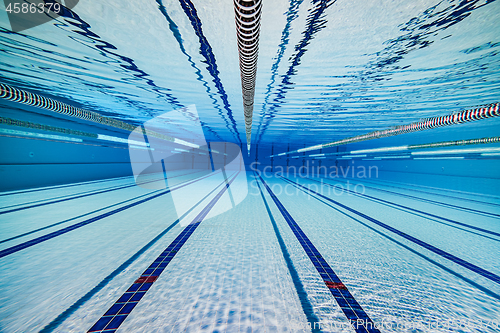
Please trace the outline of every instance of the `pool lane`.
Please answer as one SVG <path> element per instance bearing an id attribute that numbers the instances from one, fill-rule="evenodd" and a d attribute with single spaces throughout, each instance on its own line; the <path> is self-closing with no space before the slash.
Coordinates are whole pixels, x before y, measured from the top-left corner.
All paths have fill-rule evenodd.
<path id="1" fill-rule="evenodd" d="M 484 277 L 500 285 L 500 276 L 496 274 L 471 263 L 464 260 L 454 255 L 432 245 L 397 229 L 382 222 L 356 210 L 343 204 L 295 182 L 285 179 L 285 181 L 293 183 L 297 186 L 326 200 L 373 223 L 406 239 L 442 257 L 451 261 Z"/>
<path id="2" fill-rule="evenodd" d="M 12 192 L 5 192 L 0 195 L 0 200 L 3 206 L 24 205 L 32 201 L 54 200 L 55 198 L 62 197 L 67 197 L 82 194 L 85 192 L 98 191 L 110 187 L 115 187 L 135 184 L 134 176 L 129 176 L 125 177 L 104 179 L 102 180 L 78 183 L 74 183 L 66 185 L 59 185 L 40 188 L 29 190 L 24 190 Z M 160 173 L 153 173 L 144 177 L 144 181 L 154 180 L 155 179 L 164 178 L 164 172 Z M 170 175 L 176 176 L 186 172 L 184 171 L 176 171 L 171 171 Z"/>
<path id="3" fill-rule="evenodd" d="M 328 288 L 354 329 L 358 333 L 380 333 L 373 322 L 330 266 L 302 230 L 296 222 L 263 179 L 259 176 L 260 181 L 266 189 L 283 216 L 296 237 Z"/>
<path id="4" fill-rule="evenodd" d="M 481 199 L 483 202 L 488 203 L 500 204 L 500 196 L 497 195 L 479 192 L 473 192 L 465 190 L 453 189 L 446 187 L 441 187 L 417 184 L 412 179 L 410 182 L 394 181 L 387 180 L 386 178 L 381 178 L 377 177 L 371 178 L 363 178 L 363 180 L 370 179 L 369 182 L 378 186 L 382 186 L 386 185 L 399 187 L 410 191 L 414 189 L 419 189 L 430 194 L 438 195 L 442 193 L 447 193 L 454 196 L 465 198 L 469 197 L 473 199 Z M 457 176 L 447 176 L 458 181 L 465 177 Z M 488 178 L 472 177 L 473 179 L 481 181 L 488 180 Z M 360 180 L 360 178 L 351 177 L 347 175 L 346 179 Z M 476 190 L 480 190 L 479 186 Z M 471 178 L 470 176 L 465 178 Z"/>
<path id="5" fill-rule="evenodd" d="M 132 201 L 137 200 L 144 197 L 160 191 L 160 190 L 145 194 L 139 196 L 116 203 L 91 211 L 87 213 L 76 216 L 62 221 L 57 222 L 35 229 L 4 239 L 0 241 L 0 244 L 15 240 L 24 237 L 49 229 L 62 224 L 77 220 L 84 217 L 90 216 L 96 213 L 104 211 L 113 207 L 122 205 Z"/>
<path id="6" fill-rule="evenodd" d="M 396 189 L 406 191 L 412 193 L 417 193 L 442 198 L 448 198 L 454 200 L 477 203 L 479 204 L 496 207 L 500 207 L 500 203 L 498 203 L 500 198 L 492 195 L 488 195 L 477 193 L 459 191 L 442 188 L 422 186 L 415 184 L 408 184 L 385 181 L 378 179 L 377 181 L 364 179 L 365 178 L 353 178 L 347 177 L 346 180 L 365 183 L 369 183 L 380 187 Z M 478 198 L 483 198 L 483 200 L 478 200 Z M 484 201 L 488 199 L 491 201 Z"/>
<path id="7" fill-rule="evenodd" d="M 17 252 L 38 244 L 82 227 L 123 211 L 141 204 L 148 201 L 155 199 L 171 192 L 192 184 L 215 174 L 216 173 L 210 173 L 212 174 L 200 177 L 194 180 L 185 182 L 175 186 L 174 188 L 165 190 L 145 198 L 110 211 L 61 229 L 14 246 L 5 249 L 0 251 L 0 258 L 4 257 Z"/>
<path id="8" fill-rule="evenodd" d="M 365 192 L 360 185 L 355 190 L 358 195 L 346 190 L 346 186 L 341 183 L 323 179 L 323 184 L 303 178 L 297 178 L 293 180 L 356 210 L 385 223 L 407 234 L 411 235 L 432 245 L 491 272 L 500 276 L 500 268 L 496 259 L 500 254 L 499 238 L 497 235 L 500 231 L 500 224 L 496 218 L 466 212 L 387 194 L 366 189 Z M 465 275 L 474 280 L 479 279 L 480 283 L 500 294 L 498 284 L 462 267 L 457 267 L 455 263 L 445 263 L 445 265 L 451 265 L 459 271 L 466 270 Z M 365 194 L 391 203 L 383 202 L 361 196 Z M 439 216 L 448 220 L 441 220 L 417 211 Z M 289 192 L 302 191 L 288 184 Z M 405 209 L 400 206 L 405 206 L 415 210 L 414 211 Z M 336 187 L 328 186 L 325 181 L 331 183 Z M 481 209 L 477 203 L 473 208 Z M 351 182 L 350 189 L 355 188 Z M 455 224 L 449 221 L 457 222 L 461 224 Z M 421 247 L 415 244 L 411 246 Z M 424 253 L 428 251 L 423 249 Z"/>
<path id="9" fill-rule="evenodd" d="M 90 290 L 78 300 L 69 307 L 43 328 L 39 333 L 49 333 L 54 331 L 64 320 L 68 319 L 71 315 L 105 287 L 118 275 L 124 271 L 142 255 L 159 241 L 181 221 L 186 217 L 205 200 L 209 197 L 222 185 L 226 183 L 226 179 L 188 210 L 180 217 L 155 237 L 138 251 L 135 253 L 101 281 L 95 287 Z"/>
<path id="10" fill-rule="evenodd" d="M 487 323 L 500 315 L 500 308 L 498 304 L 498 287 L 495 283 L 453 263 L 374 224 L 306 191 L 296 190 L 290 185 L 287 193 L 283 189 L 287 182 L 277 179 L 265 179 L 283 204 L 326 259 L 370 315 L 375 322 L 383 326 L 379 329 L 384 332 L 413 332 L 410 327 L 396 327 L 397 323 L 420 324 L 455 322 L 459 321 Z M 383 206 L 374 204 L 366 205 L 365 200 L 344 195 L 333 198 L 349 206 L 356 204 L 357 209 L 369 215 L 376 212 L 387 217 L 387 223 L 396 224 L 397 221 L 405 219 L 403 214 Z M 495 292 L 489 293 L 485 289 L 477 288 L 473 283 L 479 283 Z M 492 325 L 480 332 L 496 332 Z M 434 332 L 447 332 L 459 330 L 441 328 Z M 301 181 L 302 185 L 315 187 L 312 183 Z M 411 233 L 418 237 L 422 235 Z"/>
<path id="11" fill-rule="evenodd" d="M 132 186 L 132 187 L 109 193 L 104 193 L 74 200 L 56 203 L 49 205 L 19 211 L 8 214 L 0 215 L 0 251 L 47 233 L 54 227 L 58 225 L 79 222 L 87 218 L 90 218 L 127 204 L 160 192 L 161 190 L 146 189 L 138 186 Z M 18 202 L 23 202 L 40 199 L 49 193 L 43 192 L 32 193 L 20 195 L 16 200 Z M 201 173 L 200 174 L 174 177 L 170 186 L 176 185 L 205 174 Z M 91 189 L 99 190 L 92 184 L 92 188 L 86 187 L 78 187 L 82 192 Z M 120 181 L 120 185 L 130 184 L 130 182 Z M 160 180 L 163 186 L 165 184 L 164 180 Z M 180 173 L 173 173 L 173 177 Z M 74 188 L 71 194 L 79 194 L 74 192 Z M 159 175 L 155 175 L 155 179 Z"/>
<path id="12" fill-rule="evenodd" d="M 161 181 L 165 181 L 164 177 L 155 179 L 127 185 L 115 186 L 103 189 L 87 191 L 73 195 L 69 195 L 57 197 L 50 199 L 44 199 L 35 201 L 12 205 L 0 207 L 0 215 L 6 214 L 19 211 L 43 206 L 67 201 L 83 198 L 99 194 L 106 193 L 137 186 L 148 184 L 155 182 Z M 194 172 L 191 172 L 183 174 L 168 177 L 169 179 L 194 174 Z"/>
<path id="13" fill-rule="evenodd" d="M 133 176 L 123 176 L 125 177 L 120 177 L 104 179 L 100 180 L 83 182 L 68 184 L 42 187 L 33 189 L 21 190 L 8 191 L 3 193 L 0 193 L 0 197 L 14 196 L 16 195 L 43 191 L 58 190 L 62 188 L 68 188 L 73 187 L 90 185 L 102 183 L 115 182 L 113 181 L 133 180 Z"/>
<path id="14" fill-rule="evenodd" d="M 226 179 L 226 185 L 193 220 L 181 233 L 156 259 L 115 303 L 87 332 L 106 332 L 110 333 L 115 332 L 150 288 L 162 273 L 171 261 L 208 214 L 239 174 L 239 171 L 229 180 Z"/>
<path id="15" fill-rule="evenodd" d="M 427 221 L 421 225 L 428 225 L 431 220 L 440 224 L 446 224 L 455 229 L 460 229 L 469 233 L 478 235 L 481 234 L 483 238 L 487 239 L 487 244 L 492 239 L 499 239 L 496 234 L 500 234 L 500 225 L 498 217 L 476 213 L 471 211 L 461 210 L 451 207 L 442 206 L 427 202 L 386 192 L 378 191 L 370 186 L 366 187 L 363 182 L 349 182 L 349 188 L 345 182 L 328 179 L 313 178 L 316 180 L 325 183 L 333 184 L 336 187 L 325 186 L 321 187 L 318 183 L 314 184 L 312 180 L 310 186 L 322 188 L 323 194 L 328 193 L 333 194 L 343 203 L 348 205 L 353 204 L 353 208 L 364 211 L 364 207 L 358 205 L 361 201 L 354 199 L 356 197 L 346 189 L 350 189 L 360 194 L 364 194 L 390 202 L 392 204 L 384 203 L 386 207 L 397 208 L 394 206 L 399 205 L 401 210 L 406 210 L 400 206 L 405 206 L 413 209 L 413 211 L 407 210 L 411 215 L 424 217 Z M 460 205 L 469 207 L 479 211 L 487 211 L 493 213 L 499 213 L 500 209 L 496 209 L 491 206 L 471 202 L 467 203 L 459 200 L 451 199 L 443 200 L 454 205 Z M 417 195 L 426 199 L 435 199 L 436 195 L 427 195 L 421 193 Z M 423 227 L 419 229 L 420 224 L 414 223 L 413 229 L 420 232 L 425 232 Z M 364 197 L 366 205 L 372 207 L 379 206 L 370 202 L 367 197 Z M 431 216 L 432 215 L 438 216 L 449 220 L 447 221 Z M 409 215 L 403 213 L 403 218 L 409 220 Z M 371 217 L 380 218 L 385 218 L 381 215 Z M 491 250 L 496 252 L 496 248 L 486 250 L 486 252 Z M 451 221 L 462 223 L 462 225 L 456 224 Z M 462 244 L 465 246 L 471 246 L 471 244 Z M 338 195 L 343 191 L 345 195 Z M 420 219 L 411 219 L 415 221 L 420 221 Z M 463 240 L 467 241 L 467 237 L 463 237 Z M 406 229 L 411 233 L 414 230 Z M 424 214 L 420 213 L 416 211 L 426 212 Z M 381 210 L 377 208 L 375 213 Z M 431 227 L 426 230 L 433 230 Z M 380 201 L 378 205 L 383 205 Z M 476 245 L 481 244 L 476 241 Z M 303 178 L 298 181 L 302 182 Z"/>
<path id="16" fill-rule="evenodd" d="M 395 203 L 381 198 L 368 195 L 347 189 L 342 189 L 345 191 L 356 196 L 364 198 L 404 210 L 407 210 L 416 213 L 422 214 L 432 218 L 438 219 L 442 221 L 447 222 L 475 230 L 492 235 L 500 237 L 500 233 L 471 225 L 440 216 L 417 209 L 412 208 L 408 206 Z M 335 185 L 326 182 L 315 180 L 317 179 L 307 178 L 310 180 L 317 183 L 328 186 L 335 189 Z M 500 241 L 495 238 L 490 238 L 496 241 Z"/>
<path id="17" fill-rule="evenodd" d="M 256 181 L 266 210 L 272 225 L 284 259 L 291 277 L 302 307 L 302 309 L 305 315 L 313 333 L 317 332 L 321 332 L 320 328 L 315 327 L 320 321 L 317 315 L 315 314 L 313 306 L 309 299 L 303 283 L 291 257 L 285 242 L 281 234 L 278 226 L 259 183 Z M 257 180 L 257 179 L 254 175 L 254 179 Z"/>
<path id="18" fill-rule="evenodd" d="M 496 212 L 491 212 L 484 209 L 481 210 L 467 207 L 465 207 L 463 202 L 456 204 L 452 204 L 445 202 L 427 198 L 421 196 L 417 196 L 380 188 L 375 187 L 367 186 L 363 184 L 364 188 L 397 196 L 402 198 L 406 198 L 448 208 L 459 210 L 475 214 L 480 215 L 491 217 L 496 219 L 500 218 L 500 214 Z M 492 204 L 470 199 L 471 200 L 466 200 L 470 203 L 478 203 L 482 205 L 489 205 L 493 206 L 498 210 L 498 204 Z M 347 183 L 349 180 L 336 179 L 336 181 Z M 406 190 L 411 192 L 416 190 L 406 189 Z M 428 193 L 431 195 L 439 195 L 437 194 L 432 194 Z M 455 200 L 459 200 L 461 199 L 453 198 Z M 364 181 L 359 183 L 363 183 Z"/>
<path id="19" fill-rule="evenodd" d="M 305 317 L 267 214 L 261 197 L 249 195 L 244 201 L 231 210 L 203 222 L 164 271 L 165 276 L 158 279 L 120 328 L 118 332 L 211 332 L 302 332 L 307 331 L 307 321 Z M 74 327 L 88 328 L 95 322 L 89 322 L 89 317 L 97 318 L 107 311 L 110 304 L 120 297 L 126 289 L 144 269 L 128 275 L 126 284 L 109 292 L 98 295 L 83 309 L 70 318 L 58 332 L 65 332 Z M 320 293 L 333 302 L 335 302 L 325 287 Z M 312 286 L 309 282 L 305 287 L 313 291 L 319 286 L 319 279 Z M 335 309 L 335 313 L 348 324 L 340 309 Z M 104 307 L 100 305 L 105 299 L 109 301 Z M 276 219 L 279 223 L 283 223 L 279 214 Z M 170 243 L 166 243 L 163 248 L 158 250 L 157 255 Z M 322 306 L 316 302 L 313 306 Z M 218 210 L 218 203 L 213 210 Z"/>
<path id="20" fill-rule="evenodd" d="M 282 319 L 291 308 L 296 309 L 304 316 L 304 308 L 297 299 L 297 290 L 282 255 L 260 193 L 248 202 L 201 225 L 168 266 L 168 279 L 158 278 L 119 329 L 125 332 L 182 331 L 211 332 L 216 331 L 277 330 L 281 328 L 294 329 Z M 40 245 L 5 258 L 13 265 L 4 269 L 3 280 L 6 284 L 3 295 L 16 301 L 5 304 L 13 310 L 9 316 L 4 315 L 5 309 L 0 310 L 5 331 L 29 331 L 42 328 L 63 313 L 111 275 L 138 252 L 141 257 L 117 275 L 63 322 L 54 332 L 85 331 L 116 301 L 144 270 L 141 264 L 152 262 L 182 230 L 169 227 L 177 217 L 172 216 L 161 230 L 172 230 L 144 253 L 140 251 L 159 235 L 156 229 L 141 238 L 139 233 L 167 215 L 169 208 L 162 202 L 148 202 L 131 209 L 126 215 L 109 217 L 110 223 L 92 225 Z M 431 252 L 428 258 L 408 246 L 404 240 L 380 227 L 370 226 L 371 222 L 342 213 L 326 206 L 327 200 L 311 199 L 315 196 L 299 190 L 294 196 L 279 195 L 272 185 L 288 184 L 280 179 L 266 180 L 272 190 L 359 302 L 376 323 L 401 319 L 404 315 L 426 318 L 469 318 L 464 311 L 484 319 L 482 310 L 491 317 L 494 306 L 483 293 L 429 264 L 434 259 Z M 336 304 L 326 284 L 318 278 L 316 269 L 270 197 L 266 192 L 266 198 L 303 287 L 319 320 L 347 320 Z M 374 203 L 367 206 L 363 198 L 338 198 L 342 203 L 401 229 L 395 222 L 406 213 Z M 96 238 L 96 242 L 86 238 L 87 248 L 78 244 L 77 238 L 85 235 Z M 388 216 L 387 222 L 372 213 L 377 206 Z M 302 323 L 315 321 L 290 313 L 292 319 L 301 318 Z M 381 332 L 412 332 L 408 330 L 387 330 L 382 327 Z M 191 184 L 197 191 L 204 191 L 206 186 Z M 322 300 L 315 299 L 315 292 L 321 293 Z M 102 256 L 93 252 L 98 245 Z M 192 189 L 185 189 L 186 195 L 192 195 Z M 284 293 L 292 297 L 280 300 Z M 379 230 L 386 231 L 385 235 L 378 236 Z M 51 261 L 44 260 L 43 256 L 51 256 Z M 135 228 L 126 229 L 126 222 Z M 271 281 L 282 287 L 270 286 Z M 158 215 L 152 210 L 158 205 Z M 29 279 L 35 272 L 37 279 Z M 353 229 L 360 231 L 357 238 Z M 422 239 L 419 234 L 411 234 Z"/>
<path id="21" fill-rule="evenodd" d="M 0 320 L 3 332 L 20 332 L 37 331 L 45 326 L 114 271 L 122 262 L 136 253 L 162 231 L 169 227 L 179 216 L 192 206 L 179 209 L 175 206 L 171 194 L 160 197 L 106 218 L 104 223 L 94 223 L 56 238 L 8 256 L 1 259 L 0 279 L 4 281 L 0 296 L 3 300 L 0 309 Z M 164 242 L 170 243 L 182 230 L 181 226 L 177 225 L 164 235 L 162 239 L 143 254 L 123 272 L 113 279 L 112 285 L 117 284 L 132 283 L 123 280 L 131 271 L 137 274 L 144 270 L 144 261 L 151 262 L 165 247 Z M 176 191 L 175 196 L 181 200 L 185 199 L 193 204 L 204 197 L 221 182 L 219 175 L 188 186 Z M 94 323 L 87 323 L 76 330 L 84 332 Z M 101 299 L 112 286 L 107 285 L 99 295 Z M 71 328 L 56 329 L 56 332 L 68 332 L 75 329 L 71 324 Z M 203 203 L 191 213 L 193 218 L 205 204 Z M 94 314 L 100 316 L 107 309 L 101 309 L 102 313 Z"/>

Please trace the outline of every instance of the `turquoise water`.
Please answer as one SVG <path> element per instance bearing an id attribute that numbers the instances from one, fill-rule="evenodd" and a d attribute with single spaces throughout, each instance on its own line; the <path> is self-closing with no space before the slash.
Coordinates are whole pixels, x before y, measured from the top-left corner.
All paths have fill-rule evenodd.
<path id="1" fill-rule="evenodd" d="M 297 1 L 275 1 L 267 4 L 263 14 L 254 115 L 253 138 L 255 144 L 281 143 L 285 135 L 292 146 L 304 142 L 317 144 L 406 123 L 498 101 L 500 30 L 498 23 L 499 4 L 495 1 L 414 1 L 410 4 L 403 1 L 388 1 L 372 3 L 336 1 L 323 11 L 319 2 Z M 179 2 L 157 0 L 139 4 L 120 1 L 107 1 L 98 5 L 90 1 L 82 1 L 64 17 L 17 34 L 12 32 L 4 12 L 2 16 L 1 44 L 3 52 L 0 67 L 4 82 L 137 124 L 168 111 L 195 104 L 206 127 L 205 134 L 210 142 L 218 138 L 211 128 L 224 140 L 238 142 L 241 138 L 243 114 L 233 9 L 231 2 L 207 1 L 194 4 L 197 12 L 188 18 Z M 192 27 L 197 18 L 201 24 L 197 33 Z"/>
<path id="2" fill-rule="evenodd" d="M 233 5 L 231 1 L 202 0 L 96 1 L 82 0 L 49 22 L 14 33 L 5 10 L 0 11 L 0 282 L 0 332 L 325 332 L 500 332 L 500 295 L 500 111 L 500 3 L 496 1 L 340 1 L 317 0 L 263 1 L 250 152 L 247 148 Z M 459 113 L 464 121 L 452 121 L 434 128 L 365 139 L 358 136 Z M 33 101 L 51 101 L 56 107 L 38 104 Z M 468 112 L 481 109 L 481 117 Z"/>

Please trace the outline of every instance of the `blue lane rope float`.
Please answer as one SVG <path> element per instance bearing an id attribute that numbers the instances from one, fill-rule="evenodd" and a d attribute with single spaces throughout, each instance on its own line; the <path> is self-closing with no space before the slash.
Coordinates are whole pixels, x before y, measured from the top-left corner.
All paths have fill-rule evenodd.
<path id="1" fill-rule="evenodd" d="M 497 137 L 492 137 L 473 139 L 464 140 L 448 141 L 432 143 L 427 144 L 411 145 L 408 146 L 408 149 L 417 149 L 434 148 L 452 146 L 470 145 L 496 143 L 500 142 L 500 136 L 495 136 Z"/>
<path id="2" fill-rule="evenodd" d="M 325 158 L 336 159 L 340 154 L 344 158 L 359 158 L 366 157 L 366 155 L 357 155 L 360 154 L 367 154 L 390 153 L 397 152 L 401 154 L 409 153 L 412 155 L 427 154 L 429 153 L 415 152 L 408 152 L 412 150 L 429 149 L 446 147 L 459 146 L 463 146 L 485 144 L 500 143 L 500 135 L 495 137 L 489 137 L 473 139 L 446 141 L 422 144 L 397 146 L 383 147 L 365 149 L 330 153 L 323 153 L 307 155 L 306 158 Z M 297 159 L 298 156 L 292 157 Z"/>

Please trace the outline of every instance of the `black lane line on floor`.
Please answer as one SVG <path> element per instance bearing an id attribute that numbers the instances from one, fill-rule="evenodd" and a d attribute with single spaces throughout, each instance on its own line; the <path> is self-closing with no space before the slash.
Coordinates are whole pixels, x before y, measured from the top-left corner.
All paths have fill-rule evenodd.
<path id="1" fill-rule="evenodd" d="M 108 333 L 115 332 L 154 283 L 196 229 L 201 223 L 239 174 L 238 171 L 225 185 L 211 201 L 175 239 L 155 260 L 128 289 L 109 309 L 87 332 L 104 332 Z"/>
<path id="2" fill-rule="evenodd" d="M 436 193 L 420 190 L 402 187 L 403 186 L 387 185 L 380 182 L 370 181 L 364 180 L 366 179 L 361 180 L 356 178 L 349 178 L 349 179 L 357 181 L 360 183 L 365 183 L 363 182 L 369 183 L 380 186 L 392 188 L 400 189 L 413 192 L 417 192 L 442 197 L 446 197 L 454 199 L 459 200 L 470 202 L 475 202 L 481 204 L 494 206 L 499 207 L 500 205 L 495 203 L 486 202 L 478 200 L 466 198 L 453 196 L 440 193 Z M 469 194 L 470 196 L 475 195 L 473 194 Z"/>
<path id="3" fill-rule="evenodd" d="M 500 295 L 482 286 L 470 279 L 460 274 L 441 264 L 421 253 L 386 234 L 355 217 L 347 213 L 327 202 L 311 194 L 304 191 L 303 189 L 299 188 L 294 184 L 291 184 L 305 193 L 315 199 L 345 216 L 355 221 L 374 232 L 404 248 L 443 270 L 461 279 L 472 286 L 480 290 L 486 294 L 500 301 Z"/>
<path id="4" fill-rule="evenodd" d="M 500 196 L 496 195 L 486 194 L 482 193 L 470 192 L 463 191 L 450 189 L 448 188 L 440 188 L 409 183 L 403 183 L 384 180 L 379 179 L 377 183 L 387 183 L 391 184 L 408 185 L 413 187 L 417 187 L 422 188 L 455 193 L 467 195 L 474 196 L 489 198 L 497 200 L 500 200 Z M 355 179 L 357 178 L 353 178 L 351 179 Z"/>
<path id="5" fill-rule="evenodd" d="M 354 329 L 358 333 L 380 333 L 376 326 L 332 269 L 302 230 L 275 195 L 259 174 L 259 177 L 261 181 L 299 242 L 303 248 L 328 288 Z"/>
<path id="6" fill-rule="evenodd" d="M 445 207 L 449 207 L 460 210 L 481 215 L 484 215 L 496 218 L 500 218 L 500 214 L 491 213 L 469 208 L 459 206 L 445 203 L 429 199 L 422 198 L 406 194 L 381 189 L 363 185 L 364 184 L 360 183 L 366 188 L 387 193 L 401 197 L 405 197 L 420 201 L 426 202 L 437 205 Z"/>
<path id="7" fill-rule="evenodd" d="M 462 226 L 479 231 L 500 237 L 500 233 L 477 227 L 467 224 L 429 213 L 419 210 L 403 205 L 398 204 L 382 199 L 368 195 L 349 190 L 350 189 L 344 189 L 342 190 L 355 195 L 364 198 L 368 198 L 374 201 L 384 203 L 390 206 L 397 207 L 418 213 L 435 218 L 448 222 Z M 309 180 L 334 188 L 336 186 L 329 183 L 319 181 L 314 179 L 308 178 Z M 488 237 L 488 238 L 496 241 L 500 241 L 498 239 Z M 475 234 L 481 236 L 480 234 L 474 233 Z M 460 228 L 459 228 L 461 230 L 465 230 Z"/>
<path id="8" fill-rule="evenodd" d="M 308 298 L 307 292 L 306 292 L 298 273 L 294 265 L 287 248 L 285 243 L 282 237 L 276 222 L 273 216 L 263 192 L 259 183 L 255 177 L 256 182 L 259 188 L 260 193 L 265 206 L 267 212 L 270 219 L 280 247 L 282 253 L 296 290 L 304 313 L 307 319 L 311 326 L 312 332 L 321 332 L 321 330 L 316 327 L 315 323 L 319 323 L 319 319 L 314 312 L 314 309 Z"/>
<path id="9" fill-rule="evenodd" d="M 95 195 L 114 191 L 132 187 L 153 182 L 160 181 L 161 179 L 154 180 L 145 182 L 138 184 L 125 185 L 106 189 L 107 190 L 100 190 L 85 194 L 76 195 L 68 198 L 60 199 L 42 203 L 35 204 L 33 205 L 15 208 L 8 210 L 0 211 L 0 215 L 33 208 L 39 207 L 52 204 L 63 202 Z M 185 175 L 176 176 L 170 177 L 173 178 L 180 177 Z M 190 174 L 185 174 L 186 176 Z"/>
<path id="10" fill-rule="evenodd" d="M 222 185 L 226 183 L 226 180 L 224 180 L 186 212 L 169 226 L 133 255 L 107 276 L 97 285 L 69 307 L 42 329 L 39 333 L 51 333 L 63 322 L 95 295 L 100 291 L 119 274 L 127 268 L 145 252 L 150 248 L 173 228 L 183 219 L 218 189 Z"/>
<path id="11" fill-rule="evenodd" d="M 386 224 L 338 202 L 323 195 L 300 184 L 283 177 L 279 177 L 284 180 L 320 197 L 338 206 L 363 218 L 412 242 L 425 248 L 434 253 L 459 265 L 488 279 L 500 285 L 500 276 L 499 276 L 480 267 L 466 261 L 449 253 L 421 240 L 407 234 Z"/>
<path id="12" fill-rule="evenodd" d="M 57 189 L 64 188 L 68 187 L 81 186 L 98 183 L 122 180 L 129 178 L 133 178 L 133 176 L 123 176 L 125 177 L 110 178 L 102 180 L 83 182 L 71 184 L 61 185 L 57 186 L 59 185 L 26 190 L 10 191 L 7 192 L 9 193 L 1 193 L 0 196 L 5 196 L 21 194 L 41 191 Z"/>
<path id="13" fill-rule="evenodd" d="M 28 232 L 11 237 L 0 241 L 0 244 L 20 238 L 27 236 L 31 234 L 45 230 L 61 224 L 67 223 L 83 217 L 88 216 L 101 211 L 133 201 L 141 198 L 147 196 L 148 196 L 159 192 L 163 190 L 157 190 L 127 200 L 111 205 L 86 213 L 75 217 L 58 222 L 36 229 Z"/>
<path id="14" fill-rule="evenodd" d="M 95 210 L 87 213 L 58 222 L 49 225 L 21 234 L 2 240 L 0 240 L 0 244 L 24 237 L 34 233 L 42 231 L 62 224 L 67 223 L 80 218 L 91 215 L 98 212 L 129 202 L 136 200 L 143 197 L 151 195 L 158 192 L 163 190 L 156 190 L 151 192 L 129 199 L 101 208 Z"/>
<path id="15" fill-rule="evenodd" d="M 37 238 L 31 240 L 9 248 L 0 251 L 0 258 L 4 257 L 35 245 L 66 233 L 84 226 L 115 214 L 138 205 L 169 193 L 172 191 L 179 189 L 199 181 L 203 179 L 211 176 L 216 173 L 211 173 L 211 174 L 201 177 L 192 181 L 189 181 L 177 186 L 177 187 L 164 191 L 146 198 L 102 214 L 59 230 Z"/>
<path id="16" fill-rule="evenodd" d="M 112 186 L 107 188 L 101 189 L 97 189 L 76 193 L 51 198 L 47 199 L 43 199 L 29 202 L 20 203 L 8 206 L 0 207 L 0 209 L 4 209 L 26 205 L 30 205 L 22 207 L 19 210 L 27 209 L 35 207 L 38 207 L 37 203 L 43 202 L 41 206 L 48 204 L 60 202 L 61 201 L 57 199 L 67 199 L 62 201 L 70 200 L 78 198 L 82 196 L 87 196 L 107 192 L 141 185 L 164 180 L 164 177 L 159 178 L 139 183 L 124 185 Z M 168 178 L 175 178 L 179 177 L 193 174 L 198 172 L 190 172 L 190 173 L 173 176 Z M 51 200 L 50 203 L 46 201 Z M 4 214 L 1 211 L 0 214 Z M 9 212 L 8 210 L 4 212 Z"/>

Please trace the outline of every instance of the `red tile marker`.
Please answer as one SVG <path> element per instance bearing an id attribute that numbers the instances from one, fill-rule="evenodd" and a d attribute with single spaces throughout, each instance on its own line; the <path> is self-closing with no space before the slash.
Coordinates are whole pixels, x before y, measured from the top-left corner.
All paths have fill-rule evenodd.
<path id="1" fill-rule="evenodd" d="M 137 279 L 134 283 L 134 284 L 151 283 L 155 282 L 158 277 L 159 276 L 141 276 L 141 277 Z"/>
<path id="2" fill-rule="evenodd" d="M 325 285 L 326 284 L 328 288 L 333 289 L 338 289 L 347 290 L 347 287 L 342 283 L 337 282 L 325 281 Z"/>
<path id="3" fill-rule="evenodd" d="M 239 174 L 237 171 L 228 182 L 226 178 L 225 185 L 221 190 L 210 202 L 176 238 L 156 259 L 129 288 L 109 309 L 87 332 L 91 332 L 114 333 L 144 296 L 168 265 L 192 234 L 203 221 L 208 214 Z"/>
<path id="4" fill-rule="evenodd" d="M 300 227 L 264 180 L 263 178 L 256 174 L 256 178 L 258 177 L 281 213 L 286 222 L 289 226 L 319 274 L 321 278 L 329 289 L 342 311 L 350 322 L 356 333 L 381 333 L 375 324 L 340 279 Z"/>

